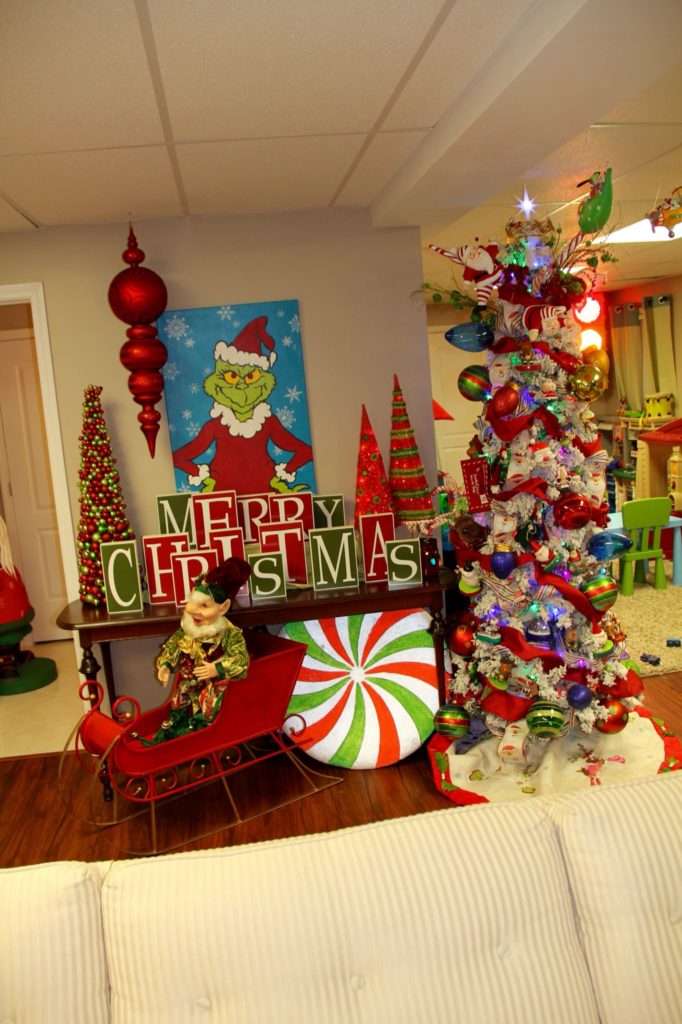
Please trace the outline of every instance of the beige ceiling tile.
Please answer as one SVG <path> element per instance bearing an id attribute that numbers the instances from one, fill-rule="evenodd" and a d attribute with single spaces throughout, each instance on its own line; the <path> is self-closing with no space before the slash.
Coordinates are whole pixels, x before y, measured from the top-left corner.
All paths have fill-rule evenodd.
<path id="1" fill-rule="evenodd" d="M 2 199 L 0 199 L 0 232 L 8 232 L 28 230 L 35 230 L 34 225 L 19 213 L 10 205 Z"/>
<path id="2" fill-rule="evenodd" d="M 394 132 L 392 133 L 381 133 L 373 138 L 349 181 L 336 201 L 336 205 L 369 206 L 381 189 L 396 171 L 404 160 L 414 151 L 426 134 L 425 132 Z"/>
<path id="3" fill-rule="evenodd" d="M 682 122 L 682 61 L 634 97 L 630 98 L 607 115 L 601 118 L 599 122 L 628 122 L 633 123 L 642 122 L 646 123 L 655 122 Z"/>
<path id="4" fill-rule="evenodd" d="M 442 0 L 412 0 L 396 4 L 393 0 L 292 0 L 286 3 L 263 0 L 227 4 L 224 0 L 195 0 L 190 4 L 170 4 L 165 0 L 148 0 L 175 141 L 203 141 L 365 131 L 374 124 L 442 5 Z"/>
<path id="5" fill-rule="evenodd" d="M 363 141 L 363 135 L 313 137 L 180 145 L 176 148 L 190 214 L 235 213 L 251 213 L 296 210 L 327 206 Z"/>
<path id="6" fill-rule="evenodd" d="M 130 216 L 135 219 L 181 215 L 182 212 L 166 150 L 162 147 L 0 158 L 0 190 L 42 225 L 97 223 L 125 220 Z"/>
<path id="7" fill-rule="evenodd" d="M 488 61 L 496 47 L 507 35 L 531 5 L 532 0 L 507 0 L 502 4 L 497 0 L 458 0 L 445 22 L 393 107 L 382 127 L 386 129 L 404 129 L 418 127 L 431 127 L 440 119 L 462 90 Z"/>
<path id="8" fill-rule="evenodd" d="M 23 3 L 16 0 L 0 4 L 0 38 L 3 44 L 0 65 L 0 154 L 18 154 L 162 142 L 161 127 L 136 16 L 134 0 L 118 0 L 114 3 L 89 0 L 71 0 L 67 3 L 38 0 Z"/>
<path id="9" fill-rule="evenodd" d="M 648 153 L 641 153 L 641 164 L 617 181 L 617 193 L 624 199 L 633 200 L 649 209 L 670 195 L 675 188 L 682 185 L 682 146 L 678 146 L 658 158 Z"/>

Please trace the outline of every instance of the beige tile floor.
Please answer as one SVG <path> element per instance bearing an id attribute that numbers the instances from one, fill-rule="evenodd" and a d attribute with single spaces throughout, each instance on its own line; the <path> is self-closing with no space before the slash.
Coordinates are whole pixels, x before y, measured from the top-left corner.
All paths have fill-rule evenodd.
<path id="1" fill-rule="evenodd" d="M 31 648 L 36 657 L 52 658 L 57 664 L 59 674 L 54 682 L 42 688 L 27 693 L 0 697 L 0 758 L 62 751 L 72 730 L 85 709 L 78 695 L 79 677 L 74 643 L 70 638 L 66 640 L 35 644 Z"/>

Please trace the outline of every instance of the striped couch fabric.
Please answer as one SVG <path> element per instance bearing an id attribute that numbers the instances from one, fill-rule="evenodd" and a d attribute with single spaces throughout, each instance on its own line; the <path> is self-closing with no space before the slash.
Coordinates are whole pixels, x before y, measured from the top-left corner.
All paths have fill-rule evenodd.
<path id="1" fill-rule="evenodd" d="M 170 1024 L 200 1020 L 252 1024 L 376 1024 L 539 1022 L 557 1024 L 678 1024 L 682 1017 L 680 933 L 682 929 L 682 773 L 676 773 L 571 796 L 456 808 L 317 835 L 230 848 L 95 865 L 61 863 L 0 871 L 0 903 L 4 911 L 0 937 L 0 1020 L 80 1024 Z"/>

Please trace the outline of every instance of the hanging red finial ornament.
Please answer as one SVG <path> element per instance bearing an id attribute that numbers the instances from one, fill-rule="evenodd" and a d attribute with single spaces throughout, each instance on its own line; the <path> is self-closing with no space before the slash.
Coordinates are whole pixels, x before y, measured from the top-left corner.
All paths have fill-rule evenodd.
<path id="1" fill-rule="evenodd" d="M 128 247 L 121 256 L 128 267 L 115 276 L 109 287 L 108 300 L 115 317 L 130 325 L 126 333 L 129 340 L 121 347 L 120 361 L 130 373 L 128 386 L 135 402 L 142 406 L 138 418 L 152 457 L 155 453 L 155 443 L 161 416 L 155 408 L 163 393 L 164 381 L 160 371 L 167 359 L 167 349 L 157 335 L 154 323 L 165 310 L 168 296 L 166 287 L 160 276 L 153 271 L 140 265 L 146 254 L 139 248 L 131 223 L 128 238 Z"/>

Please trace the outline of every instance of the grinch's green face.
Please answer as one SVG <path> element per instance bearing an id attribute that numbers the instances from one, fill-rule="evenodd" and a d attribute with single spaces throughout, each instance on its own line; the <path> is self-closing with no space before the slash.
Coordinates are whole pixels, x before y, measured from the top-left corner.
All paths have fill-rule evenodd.
<path id="1" fill-rule="evenodd" d="M 217 359 L 214 372 L 204 380 L 204 391 L 218 403 L 231 409 L 239 421 L 248 420 L 256 406 L 270 395 L 276 384 L 276 378 L 272 373 L 254 365 L 234 365 Z"/>

